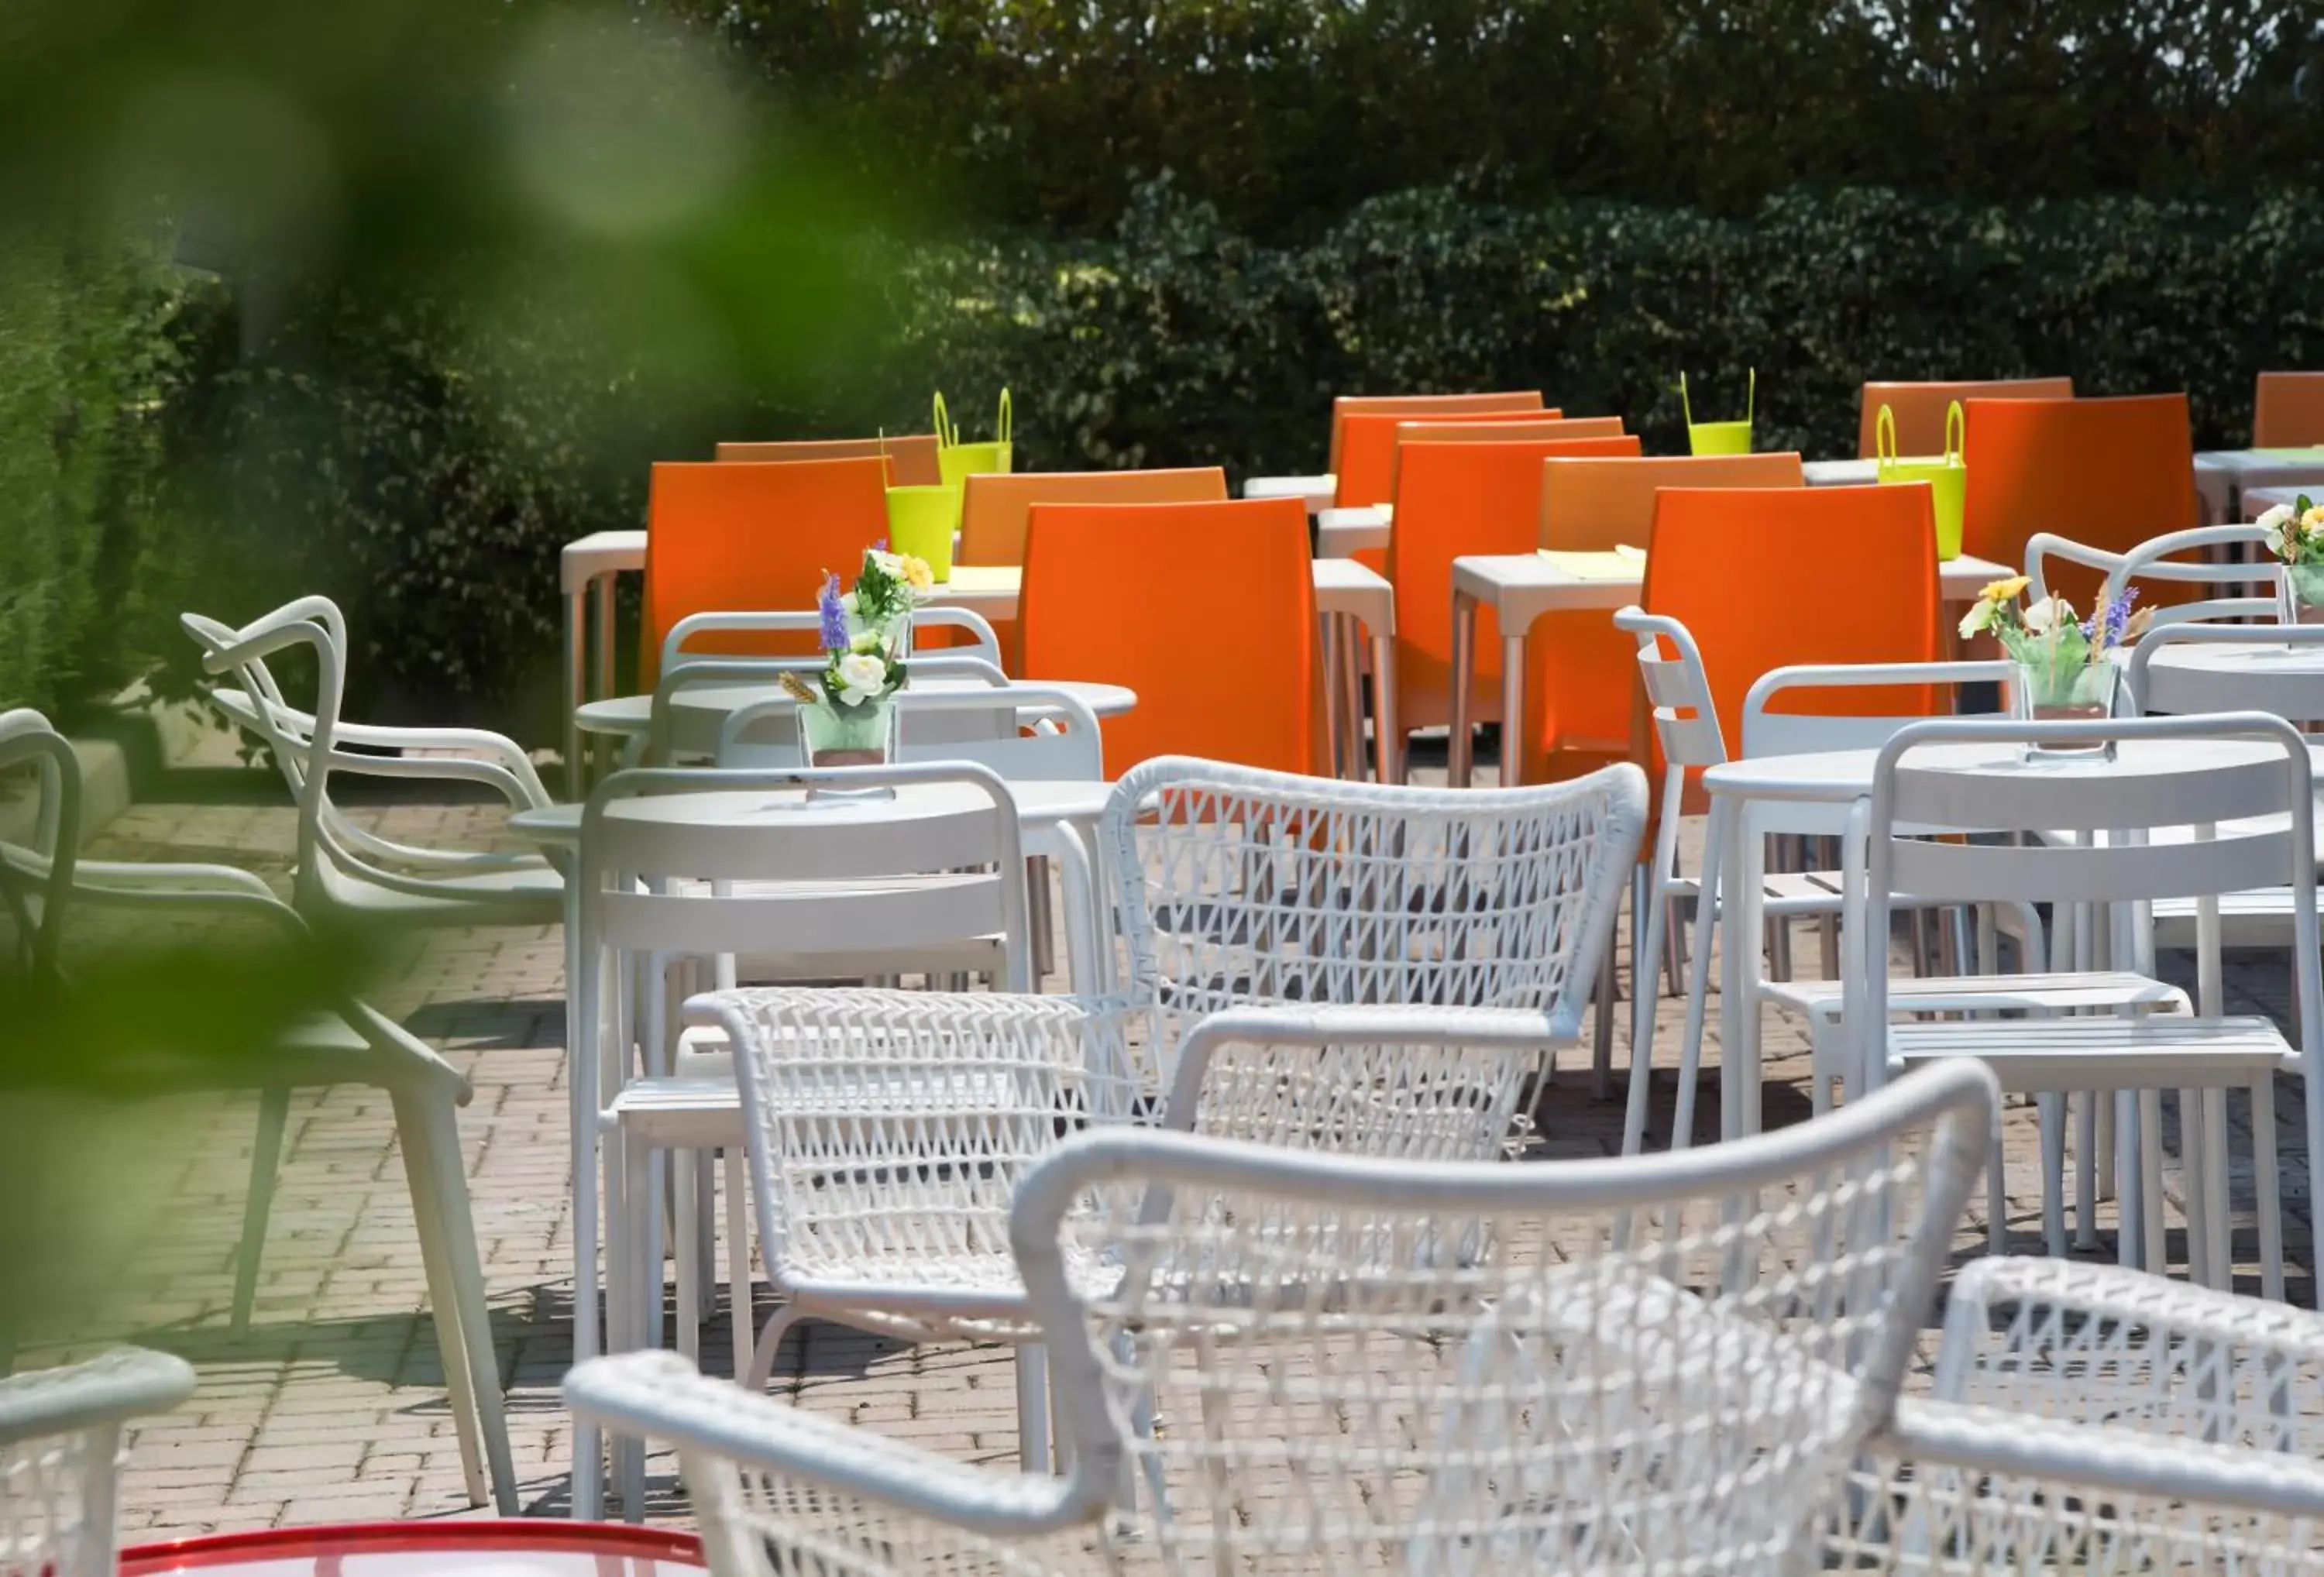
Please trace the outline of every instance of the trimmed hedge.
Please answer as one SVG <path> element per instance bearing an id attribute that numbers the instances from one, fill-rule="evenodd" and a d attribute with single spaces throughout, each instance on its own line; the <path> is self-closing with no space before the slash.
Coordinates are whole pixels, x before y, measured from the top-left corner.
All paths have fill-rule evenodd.
<path id="1" fill-rule="evenodd" d="M 539 741 L 554 738 L 558 655 L 558 549 L 573 536 L 640 521 L 649 461 L 706 456 L 715 438 L 925 429 L 928 391 L 940 387 L 974 430 L 1001 385 L 1014 389 L 1020 467 L 1064 468 L 1220 462 L 1236 475 L 1318 469 L 1333 392 L 1538 385 L 1568 410 L 1620 413 L 1656 452 L 1683 445 L 1674 375 L 1683 367 L 1709 408 L 1739 404 L 1746 367 L 1759 370 L 1761 447 L 1851 453 L 1863 379 L 2070 373 L 2085 393 L 2189 389 L 2202 445 L 2242 440 L 2256 369 L 2324 364 L 2324 198 L 2304 195 L 2193 203 L 2104 198 L 2004 208 L 1935 204 L 1875 190 L 1782 195 L 1739 221 L 1619 202 L 1497 205 L 1454 188 L 1415 191 L 1366 204 L 1310 245 L 1258 245 L 1166 180 L 1142 188 L 1112 236 L 1090 243 L 1004 236 L 889 251 L 862 260 L 885 279 L 890 314 L 861 365 L 832 369 L 816 402 L 777 401 L 684 366 L 608 369 L 538 316 L 518 331 L 500 317 L 420 303 L 391 314 L 310 301 L 285 327 L 299 358 L 235 365 L 214 303 L 197 303 L 176 330 L 196 370 L 170 407 L 171 538 L 201 574 L 181 600 L 238 619 L 301 590 L 326 589 L 346 603 L 359 647 L 357 713 L 490 719 Z M 181 656 L 182 641 L 162 627 L 151 649 Z"/>

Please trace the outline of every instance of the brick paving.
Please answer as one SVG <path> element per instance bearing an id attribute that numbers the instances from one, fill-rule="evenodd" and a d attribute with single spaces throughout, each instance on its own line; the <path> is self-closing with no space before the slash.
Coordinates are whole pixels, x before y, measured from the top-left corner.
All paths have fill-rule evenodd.
<path id="1" fill-rule="evenodd" d="M 235 1341 L 226 1326 L 255 1100 L 176 1099 L 114 1124 L 84 1159 L 88 1178 L 135 1177 L 116 1197 L 140 1201 L 134 1220 L 92 1234 L 82 1271 L 113 1295 L 72 1321 L 70 1345 L 31 1346 L 32 1365 L 124 1338 L 181 1353 L 199 1371 L 199 1390 L 183 1410 L 133 1432 L 123 1493 L 124 1536 L 134 1541 L 325 1521 L 491 1515 L 467 1508 L 423 1293 L 420 1259 L 385 1101 L 373 1091 L 344 1087 L 295 1098 L 251 1332 Z M 414 936 L 374 1000 L 444 1052 L 475 1086 L 460 1124 L 525 1510 L 557 1516 L 566 1508 L 567 1422 L 556 1388 L 568 1360 L 573 1289 L 567 1230 L 562 941 L 556 928 L 504 927 Z M 778 1365 L 779 1382 L 794 1401 L 967 1460 L 1005 1465 L 1015 1460 L 1014 1394 L 1006 1351 L 942 1345 L 918 1349 L 813 1323 L 793 1333 Z M 93 852 L 101 858 L 223 860 L 285 879 L 294 819 L 271 777 L 205 773 L 198 789 L 142 804 L 109 827 Z M 1618 1150 L 1621 1105 L 1590 1099 L 1586 1050 L 1570 1059 L 1543 1108 L 1541 1153 L 1552 1158 Z M 2278 1096 L 2293 1298 L 2310 1302 L 2308 1202 L 2298 1089 L 2286 1081 Z M 398 839 L 474 841 L 498 814 L 473 804 L 392 804 L 357 813 Z M 2039 1251 L 2037 1139 L 2030 1108 L 2016 1107 L 2006 1130 L 2014 1245 Z M 1793 1026 L 1769 1014 L 1766 1046 L 1770 1125 L 1806 1115 L 1807 1045 Z M 2230 968 L 2230 1010 L 2286 1012 L 2280 954 Z M 650 1519 L 682 1521 L 686 1514 L 668 1457 L 653 1458 Z M 1657 1065 L 1674 1067 L 1681 1004 L 1663 1001 L 1657 1038 Z M 731 1371 L 723 1308 L 703 1333 L 706 1368 Z M 1983 1246 L 1981 1195 L 1961 1237 L 1965 1253 Z M 1707 1081 L 1697 1108 L 1707 1130 L 1716 1125 L 1716 1085 Z M 1666 1135 L 1672 1095 L 1667 1078 L 1658 1093 L 1655 1132 Z M 2238 1234 L 2238 1264 L 2252 1273 L 2249 1230 Z M 1817 948 L 1802 945 L 1794 958 L 1812 972 Z"/>

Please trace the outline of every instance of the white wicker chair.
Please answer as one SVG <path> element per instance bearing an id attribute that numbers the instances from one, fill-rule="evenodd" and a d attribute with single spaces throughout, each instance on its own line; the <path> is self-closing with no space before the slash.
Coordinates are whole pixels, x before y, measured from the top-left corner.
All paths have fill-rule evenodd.
<path id="1" fill-rule="evenodd" d="M 171 1410 L 189 1397 L 196 1380 L 191 1368 L 173 1355 L 125 1347 L 80 1363 L 0 1378 L 0 1577 L 110 1577 L 115 1569 L 117 1536 L 116 1480 L 124 1425 L 134 1419 Z"/>
<path id="2" fill-rule="evenodd" d="M 1099 833 L 1128 958 L 1125 995 L 1153 1020 L 1139 1076 L 1157 1097 L 1171 1082 L 1170 1056 L 1186 1029 L 1212 1012 L 1259 1002 L 1526 1009 L 1547 1015 L 1550 1043 L 1576 1038 L 1646 822 L 1645 776 L 1627 762 L 1561 784 L 1508 789 L 1436 789 L 1327 780 L 1186 758 L 1154 758 L 1121 777 Z"/>
<path id="3" fill-rule="evenodd" d="M 1790 1572 L 1813 1564 L 1825 1509 L 1868 1432 L 1887 1417 L 1961 1205 L 1983 1161 L 1996 1095 L 1989 1075 L 1964 1065 L 1905 1082 L 1809 1125 L 1689 1154 L 1527 1166 L 1358 1159 L 1117 1126 L 1067 1139 L 1023 1176 L 1010 1214 L 1010 1240 L 1031 1314 L 1053 1351 L 1073 1463 L 1065 1476 L 998 1474 L 700 1377 L 658 1353 L 596 1361 L 568 1375 L 565 1393 L 584 1417 L 675 1442 L 720 1577 L 784 1572 L 1302 1571 Z"/>
<path id="4" fill-rule="evenodd" d="M 1831 1554 L 1846 1568 L 1915 1572 L 2204 1571 L 2250 1573 L 2324 1572 L 2324 1315 L 2116 1268 L 2046 1259 L 1995 1258 L 1965 1267 L 1950 1296 L 1932 1400 L 1907 1400 L 1856 1469 L 1831 1524 Z"/>

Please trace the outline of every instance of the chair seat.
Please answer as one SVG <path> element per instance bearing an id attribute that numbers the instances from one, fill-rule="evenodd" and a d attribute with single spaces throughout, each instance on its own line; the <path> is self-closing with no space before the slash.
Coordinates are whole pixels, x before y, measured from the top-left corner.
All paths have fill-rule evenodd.
<path id="1" fill-rule="evenodd" d="M 2179 989 L 2129 971 L 1894 979 L 1887 985 L 1891 1012 L 1900 1014 L 1963 1011 L 2015 1011 L 2038 1015 L 2135 1008 L 2184 1013 L 2191 1010 L 2186 994 Z M 1839 981 L 1798 980 L 1763 983 L 1763 1000 L 1826 1025 L 1839 1023 L 1842 1015 L 1843 986 Z"/>
<path id="2" fill-rule="evenodd" d="M 1888 1062 L 1893 1072 L 1954 1056 L 1977 1056 L 1992 1066 L 2006 1089 L 2018 1092 L 2134 1090 L 2249 1084 L 2278 1069 L 2296 1070 L 2300 1058 L 2271 1020 L 2258 1017 L 2204 1019 L 2172 1012 L 2129 1018 L 2113 1016 L 2006 1020 L 1914 1022 L 1890 1028 Z"/>
<path id="3" fill-rule="evenodd" d="M 565 882 L 559 872 L 545 863 L 506 866 L 464 875 L 428 875 L 421 879 L 430 890 L 422 894 L 386 886 L 331 862 L 324 867 L 324 884 L 333 906 L 373 919 L 431 924 L 500 924 L 558 923 L 564 917 Z"/>

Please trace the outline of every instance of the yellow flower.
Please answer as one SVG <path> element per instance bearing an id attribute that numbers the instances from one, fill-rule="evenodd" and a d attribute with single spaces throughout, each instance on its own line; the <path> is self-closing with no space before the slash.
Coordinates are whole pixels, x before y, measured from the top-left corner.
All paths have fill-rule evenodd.
<path id="1" fill-rule="evenodd" d="M 900 568 L 903 578 L 915 592 L 925 593 L 933 589 L 935 582 L 931 567 L 923 558 L 905 554 L 900 559 Z"/>
<path id="2" fill-rule="evenodd" d="M 2030 583 L 2030 577 L 2021 575 L 1988 584 L 1979 592 L 1980 601 L 1997 603 L 2013 599 L 2023 594 Z"/>
<path id="3" fill-rule="evenodd" d="M 2324 505 L 2317 505 L 2310 508 L 2301 516 L 2300 526 L 2302 534 L 2310 537 L 2324 536 Z"/>

